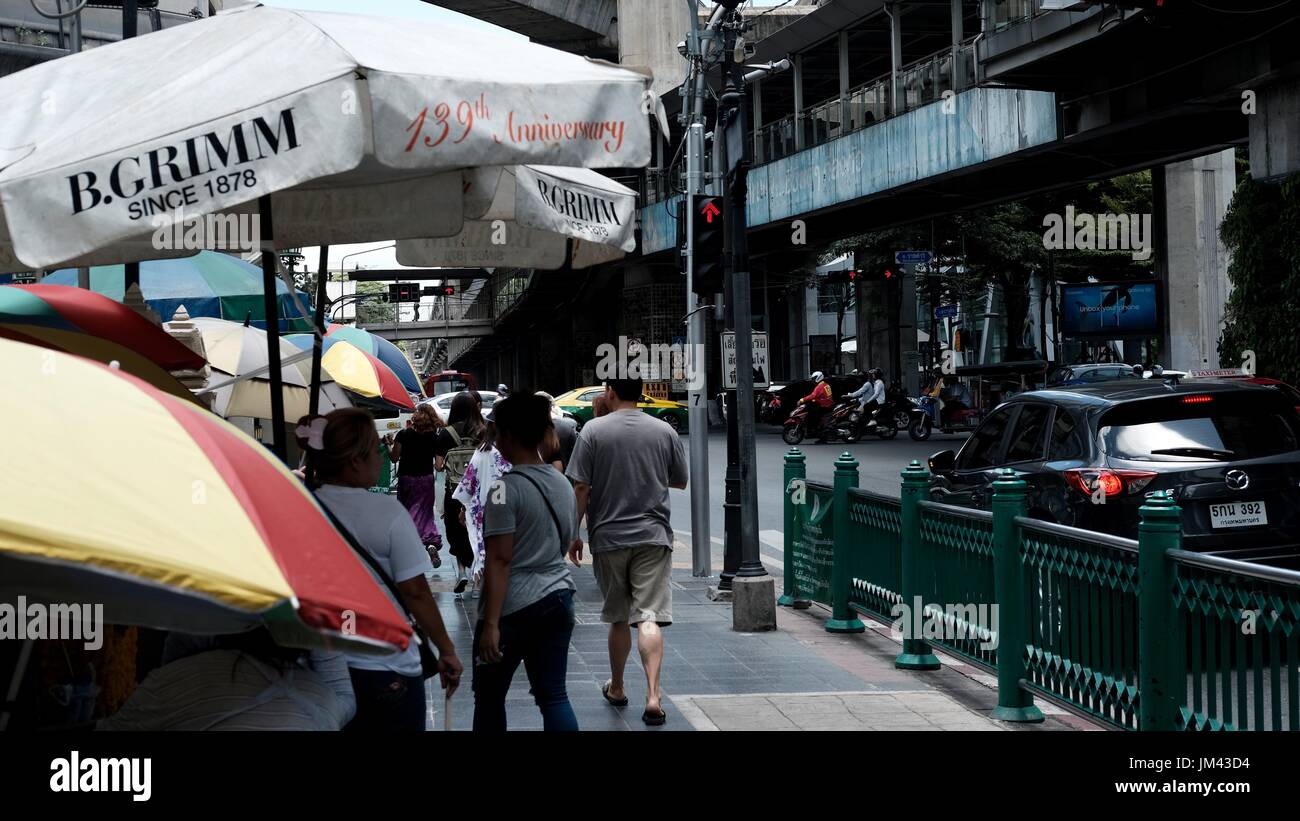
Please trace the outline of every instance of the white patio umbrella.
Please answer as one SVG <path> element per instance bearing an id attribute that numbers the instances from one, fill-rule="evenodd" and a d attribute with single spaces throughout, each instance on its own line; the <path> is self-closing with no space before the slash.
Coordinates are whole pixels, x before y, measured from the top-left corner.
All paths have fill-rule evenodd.
<path id="1" fill-rule="evenodd" d="M 272 397 L 273 388 L 269 377 L 266 332 L 237 322 L 209 317 L 196 317 L 188 320 L 201 332 L 212 375 L 204 389 L 214 395 L 213 411 L 224 418 L 273 418 Z M 304 351 L 282 338 L 279 342 L 282 364 L 286 365 L 279 390 L 287 419 L 293 420 L 309 413 L 310 363 Z M 320 385 L 319 408 L 321 413 L 353 406 L 345 391 L 329 378 Z M 246 377 L 238 382 L 233 377 Z"/>
<path id="2" fill-rule="evenodd" d="M 546 166 L 519 166 L 507 168 L 479 168 L 463 171 L 465 223 L 461 232 L 453 236 L 397 241 L 397 259 L 400 264 L 419 267 L 519 267 L 552 270 L 563 267 L 567 259 L 572 268 L 582 268 L 619 258 L 635 248 L 636 192 L 601 174 L 587 169 Z"/>
<path id="3" fill-rule="evenodd" d="M 202 20 L 51 61 L 0 79 L 6 115 L 0 119 L 0 269 L 9 258 L 23 267 L 80 266 L 96 255 L 128 260 L 157 255 L 158 232 L 186 219 L 258 204 L 269 317 L 274 315 L 274 247 L 456 234 L 463 222 L 459 172 L 473 166 L 548 164 L 578 167 L 638 167 L 650 160 L 649 112 L 656 111 L 649 75 L 528 43 L 416 21 L 246 6 Z M 282 408 L 276 414 L 276 452 L 283 456 Z M 271 356 L 271 381 L 280 382 L 280 361 Z M 271 322 L 267 343 L 275 351 L 279 330 Z"/>

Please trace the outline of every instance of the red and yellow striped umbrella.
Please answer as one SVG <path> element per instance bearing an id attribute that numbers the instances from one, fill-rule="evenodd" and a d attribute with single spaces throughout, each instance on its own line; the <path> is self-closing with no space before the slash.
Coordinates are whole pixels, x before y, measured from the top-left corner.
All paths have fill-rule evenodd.
<path id="1" fill-rule="evenodd" d="M 14 434 L 6 437 L 6 468 L 0 479 L 0 591 L 56 602 L 103 603 L 106 621 L 202 633 L 238 632 L 264 622 L 283 644 L 388 652 L 407 646 L 412 629 L 303 486 L 272 453 L 218 417 L 121 372 L 86 359 L 0 339 L 0 425 Z"/>
<path id="2" fill-rule="evenodd" d="M 192 400 L 192 395 L 167 371 L 202 368 L 206 363 L 203 358 L 125 305 L 89 290 L 59 285 L 2 285 L 0 289 L 0 337 L 84 356 L 105 363 L 116 361 L 122 370 L 174 395 Z"/>

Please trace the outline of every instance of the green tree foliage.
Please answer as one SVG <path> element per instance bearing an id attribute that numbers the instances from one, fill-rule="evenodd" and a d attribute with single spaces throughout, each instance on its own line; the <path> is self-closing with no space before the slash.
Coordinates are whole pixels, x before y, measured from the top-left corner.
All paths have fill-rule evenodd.
<path id="1" fill-rule="evenodd" d="M 1073 205 L 1077 213 L 1151 214 L 1153 209 L 1151 173 L 1140 172 L 1003 204 L 945 215 L 932 220 L 851 236 L 831 245 L 825 259 L 854 251 L 858 267 L 868 271 L 894 267 L 894 252 L 905 249 L 930 248 L 936 254 L 933 264 L 919 272 L 922 291 L 944 301 L 968 299 L 982 295 L 990 282 L 1001 288 L 1007 339 L 1011 341 L 1003 356 L 1010 360 L 1030 354 L 1022 345 L 1028 320 L 1030 276 L 1040 272 L 1053 281 L 1082 282 L 1091 277 L 1101 281 L 1138 279 L 1152 277 L 1153 261 L 1134 261 L 1130 251 L 1051 250 L 1044 248 L 1045 216 L 1065 213 L 1066 206 Z"/>
<path id="2" fill-rule="evenodd" d="M 362 281 L 356 284 L 356 293 L 361 294 L 374 295 L 367 298 L 356 301 L 356 319 L 358 323 L 379 323 L 394 322 L 396 318 L 396 306 L 385 301 L 388 291 L 388 284 L 383 282 Z"/>
<path id="3" fill-rule="evenodd" d="M 1226 367 L 1241 367 L 1246 351 L 1254 351 L 1256 372 L 1294 384 L 1300 383 L 1300 326 L 1296 325 L 1300 312 L 1300 174 L 1293 175 L 1278 184 L 1263 183 L 1246 176 L 1240 182 L 1219 233 L 1232 256 L 1228 271 L 1233 288 L 1226 309 L 1226 323 L 1218 344 L 1221 364 Z"/>

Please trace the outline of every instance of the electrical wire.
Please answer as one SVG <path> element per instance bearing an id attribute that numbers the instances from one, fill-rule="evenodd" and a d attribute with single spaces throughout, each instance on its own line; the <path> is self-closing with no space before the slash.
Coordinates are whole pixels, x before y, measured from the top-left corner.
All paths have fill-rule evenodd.
<path id="1" fill-rule="evenodd" d="M 789 4 L 793 0 L 784 0 L 784 2 L 770 8 L 760 14 L 756 15 L 752 20 L 756 20 L 772 12 Z"/>

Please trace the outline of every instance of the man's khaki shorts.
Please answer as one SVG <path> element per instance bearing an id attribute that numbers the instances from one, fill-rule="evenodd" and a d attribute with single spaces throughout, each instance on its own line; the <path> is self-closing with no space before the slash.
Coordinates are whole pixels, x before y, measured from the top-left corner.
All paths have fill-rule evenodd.
<path id="1" fill-rule="evenodd" d="M 670 578 L 672 566 L 672 549 L 661 545 L 648 545 L 597 552 L 593 557 L 593 570 L 604 600 L 601 616 L 602 622 L 638 624 L 651 621 L 664 626 L 672 623 Z"/>

